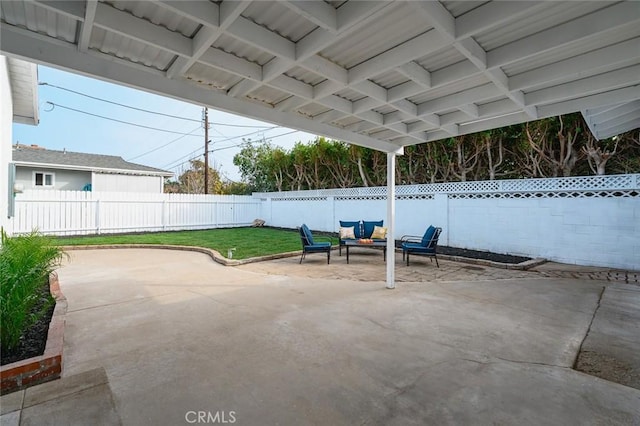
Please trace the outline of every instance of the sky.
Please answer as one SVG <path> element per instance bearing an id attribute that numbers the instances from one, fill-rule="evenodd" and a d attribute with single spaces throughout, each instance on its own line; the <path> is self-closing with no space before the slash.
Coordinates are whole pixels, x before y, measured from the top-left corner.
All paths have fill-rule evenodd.
<path id="1" fill-rule="evenodd" d="M 13 124 L 13 143 L 30 145 L 34 144 L 48 149 L 121 156 L 125 160 L 174 172 L 176 178 L 183 171 L 189 168 L 188 160 L 194 158 L 203 159 L 204 143 L 203 106 L 188 103 L 130 88 L 38 65 L 38 79 L 41 84 L 38 88 L 40 122 L 38 126 Z M 239 171 L 233 164 L 233 156 L 239 152 L 244 139 L 259 140 L 265 139 L 274 145 L 289 149 L 298 141 L 306 143 L 315 139 L 315 135 L 219 111 L 209 108 L 209 149 L 213 150 L 208 159 L 226 178 L 236 181 L 241 179 Z M 132 109 L 114 103 L 188 119 L 179 119 Z M 138 126 L 112 121 L 117 120 L 133 123 Z M 93 99 L 81 94 L 108 101 Z"/>

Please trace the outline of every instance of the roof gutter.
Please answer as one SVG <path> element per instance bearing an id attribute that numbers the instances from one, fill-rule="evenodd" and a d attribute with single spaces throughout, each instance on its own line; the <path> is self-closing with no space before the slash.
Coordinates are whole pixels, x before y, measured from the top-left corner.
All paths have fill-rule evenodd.
<path id="1" fill-rule="evenodd" d="M 17 166 L 21 166 L 38 167 L 56 169 L 73 170 L 95 172 L 111 174 L 123 174 L 136 175 L 151 176 L 174 177 L 174 174 L 170 172 L 160 172 L 136 170 L 120 169 L 106 168 L 85 166 L 53 164 L 47 163 L 42 163 L 19 161 L 12 161 Z"/>

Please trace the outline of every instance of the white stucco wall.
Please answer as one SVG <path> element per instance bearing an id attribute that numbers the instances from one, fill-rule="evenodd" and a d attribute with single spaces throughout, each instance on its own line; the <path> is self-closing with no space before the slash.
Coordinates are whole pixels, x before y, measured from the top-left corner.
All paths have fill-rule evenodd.
<path id="1" fill-rule="evenodd" d="M 132 175 L 110 174 L 94 173 L 92 187 L 92 191 L 117 192 L 141 192 L 162 193 L 164 179 L 159 176 L 140 176 Z"/>
<path id="2" fill-rule="evenodd" d="M 483 191 L 476 189 L 460 194 L 465 186 L 482 186 L 483 182 L 440 184 L 449 187 L 450 193 L 417 190 L 396 200 L 395 238 L 399 238 L 403 235 L 422 235 L 430 224 L 444 228 L 439 241 L 441 245 L 542 258 L 563 263 L 640 270 L 640 197 L 635 195 L 640 187 L 640 175 L 616 175 L 601 177 L 539 179 L 541 183 L 558 181 L 561 188 L 567 180 L 576 180 L 572 189 L 568 183 L 560 196 L 545 190 L 535 192 L 536 196 L 525 196 L 532 193 L 531 188 L 516 198 L 507 192 Z M 253 194 L 262 200 L 261 218 L 270 226 L 293 228 L 305 223 L 313 230 L 337 232 L 340 221 L 386 220 L 386 200 L 375 191 L 380 188 L 362 188 L 359 195 L 350 194 L 350 190 L 326 190 L 290 193 Z M 590 185 L 589 179 L 603 179 L 599 190 L 585 190 L 581 185 Z M 525 188 L 532 180 L 512 181 Z M 620 187 L 616 182 L 624 179 L 633 182 Z M 628 196 L 614 195 L 626 191 Z M 600 196 L 588 196 L 597 192 Z"/>
<path id="3" fill-rule="evenodd" d="M 24 189 L 45 189 L 68 190 L 82 190 L 86 184 L 91 183 L 91 172 L 85 171 L 80 171 L 57 169 L 24 167 L 18 166 L 16 170 L 16 184 L 22 185 Z M 53 173 L 55 176 L 54 188 L 46 187 L 34 187 L 33 172 L 35 171 L 49 173 Z"/>
<path id="4" fill-rule="evenodd" d="M 8 212 L 8 202 L 9 192 L 8 177 L 9 163 L 11 159 L 12 127 L 13 108 L 12 107 L 12 97 L 6 57 L 0 55 L 0 227 L 7 229 L 9 225 Z"/>

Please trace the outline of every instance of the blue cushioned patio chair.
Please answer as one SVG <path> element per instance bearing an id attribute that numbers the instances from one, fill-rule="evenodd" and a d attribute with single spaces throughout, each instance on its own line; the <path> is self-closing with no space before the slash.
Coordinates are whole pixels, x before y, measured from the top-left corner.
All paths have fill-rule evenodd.
<path id="1" fill-rule="evenodd" d="M 331 242 L 315 242 L 312 234 L 310 230 L 306 224 L 303 224 L 299 229 L 303 250 L 299 263 L 301 264 L 307 253 L 327 253 L 327 262 L 329 265 L 330 261 Z"/>
<path id="2" fill-rule="evenodd" d="M 409 266 L 409 258 L 410 254 L 428 256 L 436 260 L 436 264 L 439 269 L 439 266 L 436 253 L 439 236 L 443 228 L 430 226 L 422 237 L 416 236 L 403 236 L 401 239 L 401 247 L 403 251 L 403 261 L 406 255 L 407 266 Z"/>

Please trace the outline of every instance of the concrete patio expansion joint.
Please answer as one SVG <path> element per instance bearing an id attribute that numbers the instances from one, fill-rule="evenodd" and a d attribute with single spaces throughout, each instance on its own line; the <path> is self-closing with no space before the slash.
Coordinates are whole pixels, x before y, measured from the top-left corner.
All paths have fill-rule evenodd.
<path id="1" fill-rule="evenodd" d="M 234 308 L 238 307 L 245 308 L 256 309 L 256 307 L 247 305 L 245 304 L 235 304 L 223 301 L 213 297 L 204 293 L 199 292 L 192 289 L 188 289 L 187 292 L 192 293 L 205 298 L 219 304 L 229 307 L 234 307 Z"/>
<path id="2" fill-rule="evenodd" d="M 516 360 L 495 356 L 491 357 L 504 362 L 513 363 L 517 364 L 534 365 L 566 369 L 572 369 L 572 366 L 552 364 L 541 362 L 530 361 L 520 360 Z M 474 359 L 466 358 L 457 358 L 460 360 L 467 361 L 484 365 L 489 365 L 497 363 L 497 361 L 493 361 L 491 360 L 487 361 L 483 361 Z"/>
<path id="3" fill-rule="evenodd" d="M 158 297 L 158 295 L 149 296 L 141 297 L 131 300 L 125 300 L 91 306 L 83 307 L 75 309 L 68 309 L 66 313 L 73 313 L 102 308 L 120 305 L 134 303 L 138 303 L 142 301 L 154 299 Z M 177 290 L 166 294 L 162 294 L 162 296 L 167 296 L 179 293 L 181 292 L 181 290 Z"/>
<path id="4" fill-rule="evenodd" d="M 577 368 L 578 359 L 581 352 L 584 344 L 590 332 L 595 318 L 598 311 L 600 307 L 603 296 L 606 290 L 606 286 L 603 286 L 599 294 L 597 304 L 584 336 L 582 340 L 576 353 L 572 366 L 573 370 Z"/>

